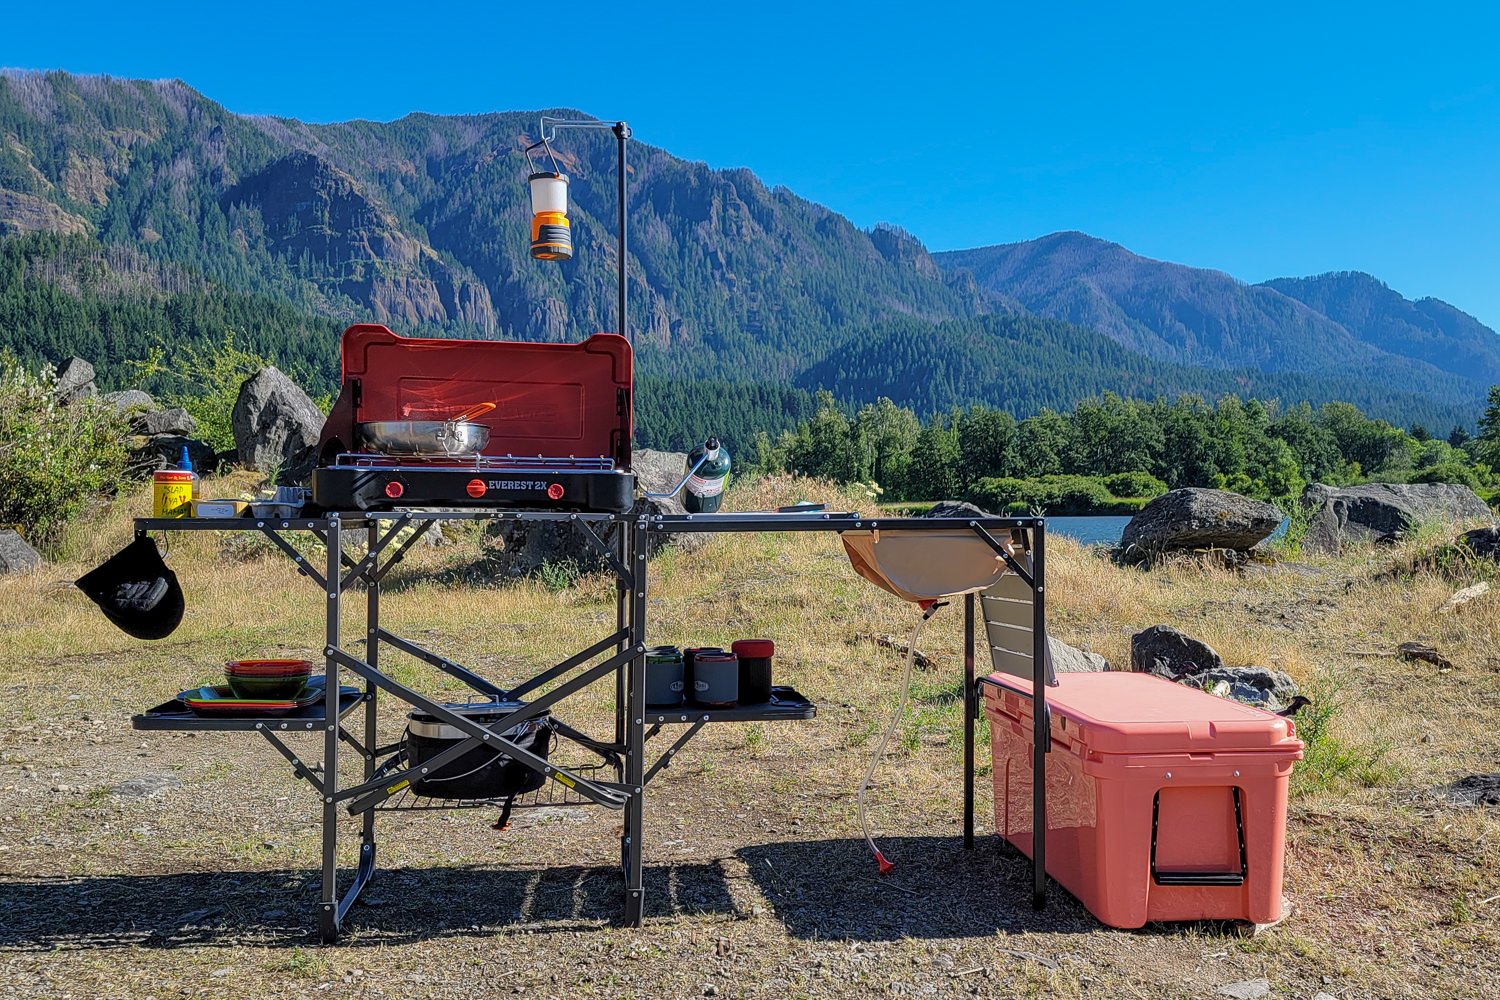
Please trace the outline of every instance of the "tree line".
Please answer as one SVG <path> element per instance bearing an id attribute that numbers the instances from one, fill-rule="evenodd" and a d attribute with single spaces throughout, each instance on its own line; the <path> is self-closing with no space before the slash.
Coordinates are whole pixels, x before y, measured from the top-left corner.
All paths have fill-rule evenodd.
<path id="1" fill-rule="evenodd" d="M 1048 409 L 1019 421 L 1005 410 L 979 405 L 937 413 L 925 421 L 886 397 L 852 410 L 841 408 L 829 392 L 818 393 L 816 413 L 778 436 L 761 430 L 742 464 L 757 472 L 783 471 L 839 481 L 875 483 L 886 499 L 919 501 L 953 498 L 992 501 L 1010 495 L 996 481 L 1037 481 L 1052 477 L 1114 478 L 1121 489 L 1197 487 L 1222 488 L 1273 501 L 1295 499 L 1310 482 L 1344 485 L 1370 480 L 1461 483 L 1487 492 L 1496 485 L 1494 469 L 1500 468 L 1500 387 L 1493 387 L 1476 436 L 1457 426 L 1441 436 L 1418 424 L 1405 429 L 1368 416 L 1350 402 L 1282 406 L 1276 401 L 1223 396 L 1212 402 L 1193 394 L 1144 401 L 1107 393 L 1080 401 L 1070 412 Z M 1119 479 L 1121 473 L 1139 473 L 1143 479 Z"/>

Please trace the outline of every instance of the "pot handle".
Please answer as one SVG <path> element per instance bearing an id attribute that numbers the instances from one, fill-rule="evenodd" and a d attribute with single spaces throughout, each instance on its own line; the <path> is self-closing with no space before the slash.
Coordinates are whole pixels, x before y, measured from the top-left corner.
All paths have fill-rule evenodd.
<path id="1" fill-rule="evenodd" d="M 463 410 L 450 418 L 446 422 L 452 424 L 464 423 L 474 417 L 482 415 L 495 409 L 497 405 L 494 401 L 478 403 Z"/>

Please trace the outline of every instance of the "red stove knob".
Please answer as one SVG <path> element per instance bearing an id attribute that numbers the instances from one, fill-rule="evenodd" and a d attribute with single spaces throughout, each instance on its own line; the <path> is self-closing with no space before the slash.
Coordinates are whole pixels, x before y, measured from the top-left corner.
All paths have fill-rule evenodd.
<path id="1" fill-rule="evenodd" d="M 547 488 L 547 496 L 553 500 L 559 500 L 563 498 L 565 490 L 562 484 L 558 483 L 552 483 Z"/>
<path id="2" fill-rule="evenodd" d="M 404 493 L 404 487 L 402 483 L 398 481 L 392 480 L 386 484 L 384 491 L 387 497 L 394 499 L 400 498 Z"/>
<path id="3" fill-rule="evenodd" d="M 472 497 L 477 499 L 483 497 L 487 491 L 484 481 L 480 479 L 472 479 L 467 483 L 466 488 L 467 493 Z"/>

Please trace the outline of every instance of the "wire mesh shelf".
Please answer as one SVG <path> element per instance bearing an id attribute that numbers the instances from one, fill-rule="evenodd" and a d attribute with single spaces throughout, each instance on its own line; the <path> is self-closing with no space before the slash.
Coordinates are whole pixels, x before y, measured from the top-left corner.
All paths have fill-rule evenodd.
<path id="1" fill-rule="evenodd" d="M 504 803 L 504 798 L 440 798 L 418 795 L 408 787 L 375 807 L 379 811 L 438 811 L 468 809 L 500 809 Z M 591 806 L 596 804 L 575 790 L 567 787 L 558 781 L 549 779 L 538 789 L 517 796 L 512 805 L 513 810 L 535 808 Z M 605 759 L 588 763 L 560 763 L 556 765 L 586 780 L 622 781 L 621 769 Z M 386 761 L 375 772 L 376 778 L 391 773 L 405 766 L 405 754 L 403 750 Z"/>

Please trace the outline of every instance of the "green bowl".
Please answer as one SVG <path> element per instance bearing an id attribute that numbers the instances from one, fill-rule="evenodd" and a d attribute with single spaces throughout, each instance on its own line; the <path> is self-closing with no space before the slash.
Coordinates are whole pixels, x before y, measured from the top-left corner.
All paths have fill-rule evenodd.
<path id="1" fill-rule="evenodd" d="M 307 676 L 294 675 L 289 677 L 253 677 L 241 676 L 228 678 L 228 684 L 237 697 L 249 699 L 291 699 L 306 685 Z"/>

